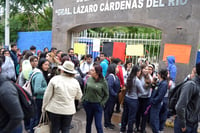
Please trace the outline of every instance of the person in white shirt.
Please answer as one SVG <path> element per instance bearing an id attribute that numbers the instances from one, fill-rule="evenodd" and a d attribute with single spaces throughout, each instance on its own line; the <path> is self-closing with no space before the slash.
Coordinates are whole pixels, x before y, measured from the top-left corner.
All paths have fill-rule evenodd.
<path id="1" fill-rule="evenodd" d="M 92 56 L 93 55 L 89 54 L 87 55 L 86 56 L 86 62 L 82 63 L 80 66 L 80 68 L 83 74 L 86 75 L 87 75 L 89 71 L 93 66 Z"/>
<path id="2" fill-rule="evenodd" d="M 57 67 L 61 70 L 61 74 L 53 77 L 50 81 L 44 95 L 42 108 L 42 112 L 43 112 L 47 111 L 51 124 L 50 128 L 51 132 L 52 133 L 58 133 L 60 132 L 65 133 L 69 133 L 71 123 L 73 115 L 77 112 L 76 111 L 74 102 L 75 98 L 76 100 L 80 100 L 82 96 L 82 92 L 80 86 L 78 82 L 74 77 L 77 72 L 74 68 L 74 64 L 70 61 L 65 61 L 63 65 Z"/>

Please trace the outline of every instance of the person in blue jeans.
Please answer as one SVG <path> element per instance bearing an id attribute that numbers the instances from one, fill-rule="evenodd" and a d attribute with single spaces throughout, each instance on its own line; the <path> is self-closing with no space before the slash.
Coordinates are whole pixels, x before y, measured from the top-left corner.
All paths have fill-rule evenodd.
<path id="1" fill-rule="evenodd" d="M 138 108 L 138 92 L 145 95 L 145 93 L 141 82 L 139 78 L 141 73 L 141 69 L 137 66 L 134 66 L 129 76 L 128 76 L 126 88 L 127 90 L 127 92 L 125 96 L 123 110 L 121 125 L 121 129 L 120 130 L 121 132 L 125 132 L 126 131 L 126 127 L 128 124 L 128 128 L 127 133 L 132 133 L 133 131 L 133 125 L 135 124 L 136 120 L 136 115 Z"/>
<path id="2" fill-rule="evenodd" d="M 166 69 L 161 69 L 158 74 L 158 76 L 159 82 L 158 87 L 156 87 L 153 91 L 150 101 L 151 106 L 150 115 L 150 123 L 152 130 L 153 133 L 159 133 L 161 122 L 160 123 L 161 117 L 162 116 L 164 115 L 161 111 L 163 103 L 163 100 L 168 88 L 168 84 L 167 80 L 168 70 Z"/>
<path id="3" fill-rule="evenodd" d="M 116 102 L 117 102 L 117 95 L 120 89 L 120 81 L 118 77 L 117 78 L 116 73 L 118 73 L 118 68 L 116 64 L 112 64 L 108 66 L 108 68 L 106 78 L 108 84 L 109 92 L 109 98 L 105 105 L 104 110 L 104 127 L 110 129 L 114 129 L 115 126 L 111 122 L 112 115 L 114 111 L 114 107 Z"/>
<path id="4" fill-rule="evenodd" d="M 102 122 L 102 116 L 103 108 L 109 97 L 109 91 L 107 83 L 105 79 L 102 74 L 102 67 L 99 65 L 94 65 L 90 70 L 91 77 L 89 77 L 85 86 L 83 97 L 82 96 L 83 106 L 84 107 L 86 114 L 86 122 L 87 120 L 86 127 L 86 133 L 91 133 L 91 129 L 93 118 L 95 118 L 95 124 L 97 132 L 98 133 L 103 133 Z"/>

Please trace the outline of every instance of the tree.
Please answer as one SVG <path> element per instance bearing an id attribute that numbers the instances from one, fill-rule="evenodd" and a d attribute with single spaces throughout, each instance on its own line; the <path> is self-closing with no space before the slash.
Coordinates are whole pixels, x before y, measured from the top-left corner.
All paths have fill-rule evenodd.
<path id="1" fill-rule="evenodd" d="M 53 11 L 52 4 L 53 4 L 52 0 L 10 0 L 10 42 L 16 42 L 17 38 L 17 32 L 22 31 L 34 31 L 51 30 L 52 28 L 52 9 Z M 2 16 L 0 16 L 1 17 L 0 22 L 0 43 L 4 43 L 4 15 Z M 0 0 L 0 6 L 1 4 L 4 8 L 5 6 L 5 0 Z"/>
<path id="2" fill-rule="evenodd" d="M 149 33 L 153 34 L 151 33 L 156 34 L 161 34 L 161 31 L 157 29 L 149 27 L 144 27 L 136 26 L 132 27 L 120 26 L 117 26 L 113 27 L 106 27 L 94 28 L 88 29 L 88 33 L 94 34 L 97 33 L 107 33 L 108 35 L 108 37 L 112 37 L 116 34 L 134 34 L 132 35 L 137 34 L 151 34 Z M 151 40 L 152 39 L 153 39 L 157 37 L 158 36 L 152 36 Z"/>

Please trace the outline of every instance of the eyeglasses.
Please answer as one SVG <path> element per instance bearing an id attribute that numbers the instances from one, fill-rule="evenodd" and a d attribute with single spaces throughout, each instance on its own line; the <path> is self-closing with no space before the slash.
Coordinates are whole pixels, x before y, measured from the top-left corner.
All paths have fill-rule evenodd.
<path id="1" fill-rule="evenodd" d="M 11 53 L 8 52 L 4 53 L 4 55 L 11 55 L 9 54 Z"/>

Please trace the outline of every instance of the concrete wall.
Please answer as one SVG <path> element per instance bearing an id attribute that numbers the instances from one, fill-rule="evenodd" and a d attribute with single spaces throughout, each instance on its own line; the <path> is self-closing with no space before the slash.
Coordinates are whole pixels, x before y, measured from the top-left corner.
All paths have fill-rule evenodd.
<path id="1" fill-rule="evenodd" d="M 53 28 L 53 36 L 52 45 L 60 49 L 66 50 L 70 47 L 71 41 L 71 32 L 81 31 L 85 29 L 94 27 L 119 26 L 134 26 L 138 25 L 152 27 L 162 30 L 163 34 L 162 38 L 162 42 L 160 58 L 161 59 L 159 63 L 162 68 L 164 65 L 162 58 L 163 58 L 164 44 L 168 43 L 192 45 L 191 55 L 189 64 L 177 64 L 178 68 L 178 81 L 184 78 L 186 74 L 190 72 L 192 67 L 195 63 L 196 53 L 199 42 L 200 35 L 199 31 L 200 27 L 200 14 L 199 16 L 200 8 L 200 0 L 108 0 L 68 0 L 64 1 L 58 0 L 54 0 Z"/>

